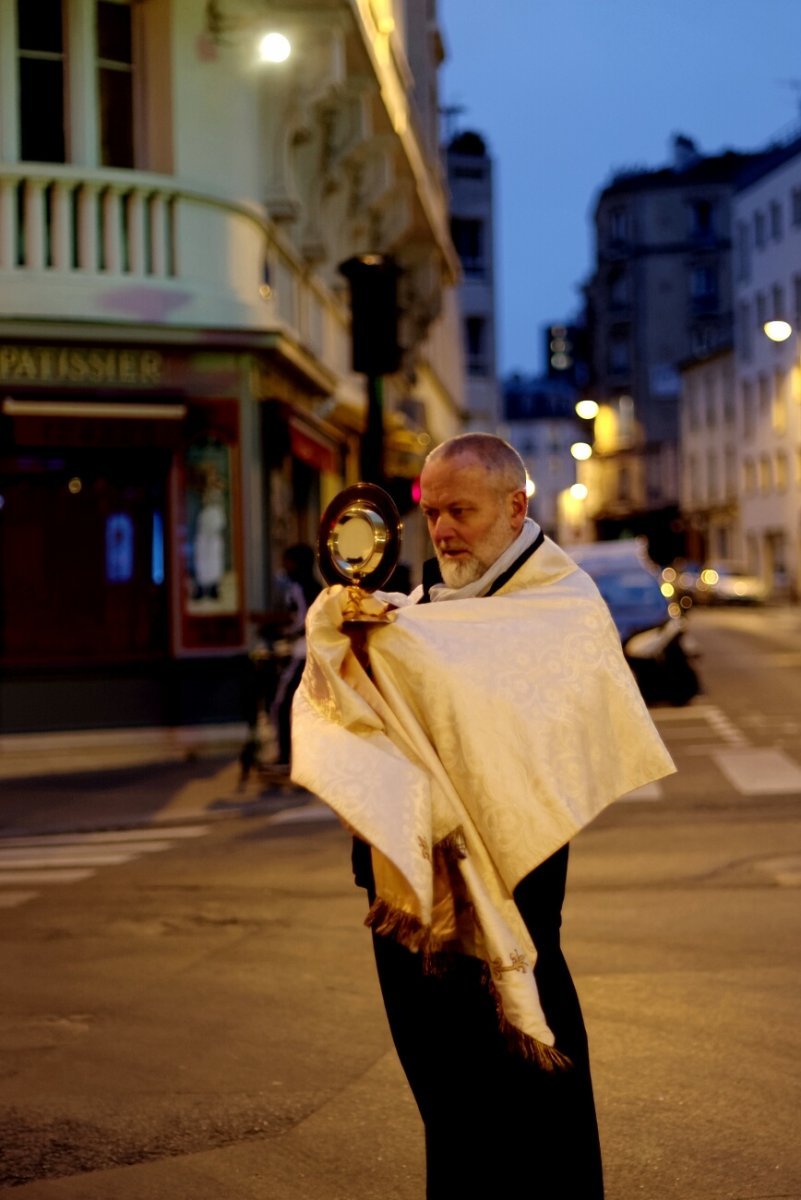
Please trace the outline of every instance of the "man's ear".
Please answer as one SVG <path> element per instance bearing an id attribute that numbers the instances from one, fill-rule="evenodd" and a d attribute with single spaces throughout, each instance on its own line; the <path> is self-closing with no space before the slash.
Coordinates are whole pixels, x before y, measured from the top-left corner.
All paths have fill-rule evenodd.
<path id="1" fill-rule="evenodd" d="M 509 510 L 511 526 L 515 533 L 518 533 L 522 527 L 527 515 L 528 507 L 528 499 L 525 489 L 521 488 L 516 490 L 509 495 Z"/>

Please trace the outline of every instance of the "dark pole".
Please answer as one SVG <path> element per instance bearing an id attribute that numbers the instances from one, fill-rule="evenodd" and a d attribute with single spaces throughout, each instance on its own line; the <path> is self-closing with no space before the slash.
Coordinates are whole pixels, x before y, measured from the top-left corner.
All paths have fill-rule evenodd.
<path id="1" fill-rule="evenodd" d="M 385 480 L 384 461 L 383 412 L 383 377 L 369 373 L 366 377 L 367 399 L 367 422 L 360 449 L 360 473 L 362 481 L 383 485 Z"/>
<path id="2" fill-rule="evenodd" d="M 383 486 L 385 482 L 383 413 L 383 377 L 397 370 L 400 362 L 400 349 L 398 343 L 397 266 L 389 256 L 378 254 L 367 254 L 350 258 L 338 268 L 350 284 L 352 324 L 352 363 L 354 371 L 365 374 L 367 401 L 366 425 L 362 438 L 360 454 L 360 471 L 362 480 Z"/>

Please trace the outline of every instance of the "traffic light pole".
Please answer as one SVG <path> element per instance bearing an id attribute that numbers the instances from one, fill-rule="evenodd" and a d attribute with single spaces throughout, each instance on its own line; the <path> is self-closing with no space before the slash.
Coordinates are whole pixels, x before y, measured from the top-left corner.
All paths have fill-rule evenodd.
<path id="1" fill-rule="evenodd" d="M 360 458 L 360 476 L 362 481 L 369 482 L 382 486 L 385 480 L 384 457 L 383 408 L 383 378 L 378 375 L 369 374 L 365 376 L 367 392 L 367 418 L 366 427 L 361 441 Z"/>

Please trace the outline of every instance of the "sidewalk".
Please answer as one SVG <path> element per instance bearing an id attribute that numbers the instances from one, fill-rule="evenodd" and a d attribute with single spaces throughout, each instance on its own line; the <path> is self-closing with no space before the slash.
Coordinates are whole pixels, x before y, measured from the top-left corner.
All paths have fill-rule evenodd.
<path id="1" fill-rule="evenodd" d="M 231 726 L 197 730 L 129 730 L 27 735 L 0 738 L 0 836 L 81 831 L 212 820 L 233 815 L 260 814 L 307 803 L 311 797 L 277 772 L 252 770 L 246 783 L 240 784 L 238 754 L 245 735 L 244 727 Z"/>

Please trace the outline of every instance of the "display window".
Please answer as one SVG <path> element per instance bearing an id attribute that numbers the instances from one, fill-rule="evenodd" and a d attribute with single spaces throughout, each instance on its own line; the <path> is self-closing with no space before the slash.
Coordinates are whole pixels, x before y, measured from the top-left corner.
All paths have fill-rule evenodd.
<path id="1" fill-rule="evenodd" d="M 175 593 L 179 608 L 177 627 L 179 653 L 241 647 L 244 640 L 238 407 L 235 400 L 192 403 L 186 442 L 177 460 L 175 478 L 175 506 L 177 514 L 177 575 Z"/>

